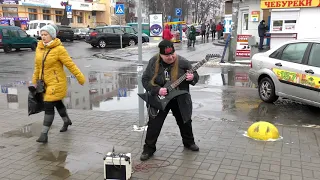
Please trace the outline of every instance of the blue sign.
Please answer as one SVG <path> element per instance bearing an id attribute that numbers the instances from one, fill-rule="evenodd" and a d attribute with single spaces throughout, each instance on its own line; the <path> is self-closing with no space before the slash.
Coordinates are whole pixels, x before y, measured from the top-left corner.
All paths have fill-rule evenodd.
<path id="1" fill-rule="evenodd" d="M 5 87 L 1 86 L 1 93 L 7 94 L 8 92 L 8 87 Z"/>
<path id="2" fill-rule="evenodd" d="M 150 28 L 150 32 L 151 32 L 153 36 L 160 36 L 163 30 L 162 26 L 158 24 L 153 24 Z"/>
<path id="3" fill-rule="evenodd" d="M 181 16 L 182 14 L 182 9 L 180 8 L 176 8 L 175 11 L 176 16 Z"/>
<path id="4" fill-rule="evenodd" d="M 171 20 L 171 16 L 168 16 L 167 19 L 170 20 Z"/>
<path id="5" fill-rule="evenodd" d="M 118 97 L 127 97 L 127 88 L 119 88 L 118 91 Z"/>
<path id="6" fill-rule="evenodd" d="M 67 5 L 66 8 L 66 12 L 72 12 L 72 9 L 70 5 Z"/>
<path id="7" fill-rule="evenodd" d="M 115 10 L 115 14 L 118 15 L 124 15 L 125 13 L 125 8 L 124 4 L 116 4 Z"/>

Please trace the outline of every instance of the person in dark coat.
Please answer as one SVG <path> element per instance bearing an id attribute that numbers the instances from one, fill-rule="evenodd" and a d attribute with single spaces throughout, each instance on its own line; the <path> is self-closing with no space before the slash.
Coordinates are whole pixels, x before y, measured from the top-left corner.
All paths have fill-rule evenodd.
<path id="1" fill-rule="evenodd" d="M 190 62 L 181 56 L 176 54 L 173 43 L 167 40 L 164 40 L 159 43 L 159 54 L 158 54 L 150 59 L 146 69 L 143 73 L 142 80 L 143 87 L 154 96 L 166 96 L 168 92 L 167 89 L 162 87 L 169 81 L 173 82 L 186 73 L 187 73 L 186 78 L 176 89 L 189 91 L 189 86 L 194 85 L 198 82 L 199 76 L 196 71 L 192 73 L 189 71 L 192 67 Z M 188 93 L 176 97 L 171 100 L 164 111 L 159 110 L 156 115 L 149 115 L 149 119 L 144 148 L 140 158 L 141 162 L 151 158 L 156 150 L 156 143 L 165 120 L 170 110 L 175 118 L 179 127 L 182 138 L 182 141 L 185 147 L 193 151 L 199 151 L 199 147 L 195 143 L 192 128 L 192 122 L 191 118 L 192 114 L 192 104 L 191 95 Z"/>
<path id="2" fill-rule="evenodd" d="M 259 50 L 263 50 L 263 46 L 265 34 L 267 30 L 267 26 L 265 24 L 265 20 L 262 20 L 259 25 L 258 28 L 258 33 L 260 38 L 259 49 Z"/>
<path id="3" fill-rule="evenodd" d="M 188 35 L 188 47 L 192 46 L 191 45 L 192 43 L 193 47 L 194 47 L 196 39 L 196 30 L 194 26 L 192 25 L 189 30 Z"/>

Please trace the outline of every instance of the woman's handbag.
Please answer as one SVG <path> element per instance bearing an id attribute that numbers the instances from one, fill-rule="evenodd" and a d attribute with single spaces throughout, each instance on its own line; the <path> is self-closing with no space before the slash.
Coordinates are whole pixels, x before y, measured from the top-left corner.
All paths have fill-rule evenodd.
<path id="1" fill-rule="evenodd" d="M 42 65 L 41 78 L 37 80 L 36 85 L 36 92 L 39 93 L 45 93 L 45 89 L 46 89 L 44 81 L 44 64 L 45 60 L 51 49 L 49 49 L 47 53 L 44 56 L 42 61 Z"/>

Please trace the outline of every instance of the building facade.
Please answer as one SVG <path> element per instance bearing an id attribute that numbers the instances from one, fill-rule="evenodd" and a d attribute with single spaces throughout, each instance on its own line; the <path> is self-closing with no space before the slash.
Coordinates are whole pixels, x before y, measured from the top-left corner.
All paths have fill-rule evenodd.
<path id="1" fill-rule="evenodd" d="M 45 0 L 15 0 L 17 1 L 9 0 L 0 0 L 0 24 L 9 24 L 10 20 L 15 22 L 15 25 L 20 24 L 24 24 L 29 21 L 36 20 L 53 20 L 56 24 L 60 24 L 65 11 L 65 6 L 67 2 L 72 8 L 72 18 L 70 18 L 70 26 L 75 27 L 86 27 L 88 26 L 93 27 L 100 23 L 109 24 L 111 23 L 110 14 L 110 4 L 108 0 L 83 0 L 61 1 L 57 0 L 53 1 Z"/>
<path id="2" fill-rule="evenodd" d="M 259 23 L 264 19 L 269 28 L 265 42 L 270 48 L 274 47 L 283 42 L 296 39 L 319 38 L 317 33 L 320 29 L 320 21 L 312 20 L 320 15 L 320 7 L 318 2 L 314 1 L 305 1 L 275 0 L 246 0 L 240 2 L 238 14 L 238 25 L 237 34 L 246 35 L 251 35 L 255 37 L 257 42 L 259 41 L 258 30 Z M 232 1 L 225 1 L 225 16 L 231 15 L 232 11 Z"/>

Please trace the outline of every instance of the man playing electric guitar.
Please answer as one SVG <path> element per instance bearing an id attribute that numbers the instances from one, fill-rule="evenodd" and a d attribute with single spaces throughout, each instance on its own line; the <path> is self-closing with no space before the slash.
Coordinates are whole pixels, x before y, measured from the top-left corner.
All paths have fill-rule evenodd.
<path id="1" fill-rule="evenodd" d="M 156 150 L 156 143 L 165 120 L 169 111 L 171 110 L 178 124 L 182 138 L 182 141 L 185 147 L 193 151 L 199 151 L 199 147 L 195 143 L 192 128 L 192 122 L 191 118 L 192 114 L 192 102 L 190 93 L 186 93 L 175 97 L 169 102 L 164 110 L 159 110 L 158 114 L 155 117 L 149 116 L 148 126 L 147 131 L 144 148 L 140 160 L 143 161 L 147 160 L 153 155 Z M 162 88 L 168 81 L 173 82 L 190 70 L 192 67 L 190 62 L 184 58 L 176 54 L 173 43 L 167 40 L 164 40 L 158 44 L 159 50 L 159 54 L 150 59 L 147 67 L 142 77 L 142 81 L 144 88 L 154 96 L 166 96 L 168 92 L 167 88 Z M 199 76 L 195 70 L 193 73 L 187 73 L 186 78 L 176 89 L 189 91 L 189 84 L 194 85 L 198 82 Z"/>

